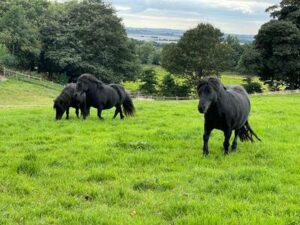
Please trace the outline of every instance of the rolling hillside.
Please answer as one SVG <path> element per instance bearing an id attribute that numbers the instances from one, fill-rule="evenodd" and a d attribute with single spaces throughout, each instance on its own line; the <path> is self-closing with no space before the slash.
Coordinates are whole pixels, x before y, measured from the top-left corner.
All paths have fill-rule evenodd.
<path id="1" fill-rule="evenodd" d="M 13 79 L 8 79 L 4 81 L 0 81 L 0 107 L 6 107 L 10 106 L 11 107 L 24 105 L 22 106 L 28 106 L 47 105 L 52 104 L 53 100 L 60 92 L 63 88 L 63 86 L 57 85 L 51 87 L 45 86 L 41 83 L 35 81 L 31 82 L 27 82 Z"/>

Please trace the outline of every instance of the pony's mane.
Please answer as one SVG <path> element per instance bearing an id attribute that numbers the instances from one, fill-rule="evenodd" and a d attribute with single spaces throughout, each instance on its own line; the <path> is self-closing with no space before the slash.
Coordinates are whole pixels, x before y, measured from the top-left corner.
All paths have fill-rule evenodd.
<path id="1" fill-rule="evenodd" d="M 206 77 L 201 80 L 200 81 L 197 87 L 197 89 L 198 91 L 200 87 L 207 84 L 208 85 L 212 86 L 216 91 L 220 90 L 221 88 L 225 90 L 226 90 L 226 88 L 217 77 Z"/>
<path id="2" fill-rule="evenodd" d="M 70 100 L 72 97 L 72 95 L 75 90 L 76 84 L 74 83 L 70 83 L 69 85 L 68 83 L 61 93 L 55 100 L 55 102 L 60 101 L 66 102 Z"/>
<path id="3" fill-rule="evenodd" d="M 102 86 L 104 83 L 95 77 L 94 75 L 90 74 L 83 74 L 77 79 L 79 80 L 86 81 L 84 80 L 89 81 L 93 83 L 96 83 L 98 87 L 99 86 Z"/>

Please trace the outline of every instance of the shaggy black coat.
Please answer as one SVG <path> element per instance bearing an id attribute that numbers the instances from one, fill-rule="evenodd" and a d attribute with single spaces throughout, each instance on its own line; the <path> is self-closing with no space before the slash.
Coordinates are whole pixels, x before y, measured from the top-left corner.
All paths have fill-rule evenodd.
<path id="1" fill-rule="evenodd" d="M 103 110 L 109 109 L 115 107 L 115 113 L 113 117 L 114 119 L 120 112 L 120 118 L 122 119 L 124 118 L 123 111 L 124 111 L 125 116 L 133 116 L 135 113 L 135 109 L 132 101 L 130 97 L 126 92 L 122 86 L 118 84 L 113 84 L 107 85 L 105 84 L 94 76 L 90 74 L 83 74 L 78 78 L 76 88 L 76 96 L 80 96 L 85 93 L 86 97 L 86 101 L 87 107 L 95 107 L 98 111 L 98 115 L 99 119 L 103 119 L 101 114 Z"/>
<path id="2" fill-rule="evenodd" d="M 87 115 L 86 110 L 85 106 L 86 106 L 85 100 L 86 98 L 84 94 L 80 96 L 76 97 L 75 95 L 76 85 L 75 83 L 71 83 L 66 86 L 58 97 L 54 100 L 54 105 L 53 107 L 56 111 L 56 117 L 55 115 L 56 120 L 60 120 L 65 112 L 66 112 L 66 119 L 69 119 L 69 108 L 71 107 L 75 108 L 77 118 L 78 116 L 79 118 L 79 109 L 81 109 L 81 113 L 85 115 L 86 113 Z"/>
<path id="3" fill-rule="evenodd" d="M 198 95 L 200 99 L 198 109 L 199 113 L 204 113 L 205 119 L 203 140 L 204 142 L 203 151 L 204 155 L 208 155 L 208 143 L 211 132 L 214 129 L 218 129 L 224 132 L 225 139 L 223 145 L 225 154 L 228 154 L 229 145 L 229 141 L 233 131 L 235 131 L 235 136 L 232 145 L 232 151 L 235 151 L 237 147 L 237 138 L 240 137 L 241 141 L 249 141 L 253 142 L 253 136 L 260 140 L 251 128 L 248 121 L 248 118 L 250 110 L 250 101 L 247 93 L 244 88 L 237 86 L 226 87 L 216 78 L 211 77 L 201 80 L 197 88 Z"/>

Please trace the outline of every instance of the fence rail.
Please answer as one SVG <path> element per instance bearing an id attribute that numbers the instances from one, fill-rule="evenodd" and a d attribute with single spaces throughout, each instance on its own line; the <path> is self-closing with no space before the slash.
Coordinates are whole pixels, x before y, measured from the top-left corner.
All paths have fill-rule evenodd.
<path id="1" fill-rule="evenodd" d="M 43 86 L 50 88 L 57 89 L 61 89 L 62 87 L 63 86 L 50 80 L 45 79 L 41 76 L 35 76 L 31 74 L 28 74 L 15 71 L 9 69 L 5 67 L 4 66 L 2 70 L 3 72 L 3 76 L 6 77 L 24 81 L 29 82 Z"/>
<path id="2" fill-rule="evenodd" d="M 157 96 L 152 96 L 142 95 L 138 92 L 136 93 L 130 93 L 130 97 L 134 99 L 149 100 L 157 100 L 161 101 L 166 100 L 178 100 L 176 101 L 185 100 L 193 100 L 200 99 L 196 96 L 184 97 L 180 97 L 174 96 L 176 97 Z M 271 92 L 267 92 L 250 94 L 250 96 L 257 96 L 276 95 L 283 95 L 300 93 L 300 92 L 299 88 L 298 90 L 290 90 Z"/>

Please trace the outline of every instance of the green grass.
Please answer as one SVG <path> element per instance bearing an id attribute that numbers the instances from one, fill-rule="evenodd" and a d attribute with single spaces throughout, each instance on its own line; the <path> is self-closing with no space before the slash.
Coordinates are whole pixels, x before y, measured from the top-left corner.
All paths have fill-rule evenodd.
<path id="1" fill-rule="evenodd" d="M 45 82 L 36 81 L 32 80 L 28 82 L 21 81 L 10 79 L 2 83 L 0 80 L 0 107 L 16 106 L 21 105 L 26 106 L 43 105 L 47 105 L 52 104 L 53 100 L 60 92 L 64 87 L 59 85 L 54 85 L 49 87 L 45 87 L 44 84 Z"/>
<path id="2" fill-rule="evenodd" d="M 223 134 L 215 130 L 210 141 L 210 157 L 204 158 L 201 151 L 203 128 L 203 116 L 197 113 L 197 101 L 135 101 L 137 115 L 133 118 L 111 120 L 114 110 L 104 111 L 105 120 L 101 122 L 97 119 L 95 110 L 91 110 L 91 116 L 85 121 L 76 118 L 72 109 L 71 120 L 54 121 L 54 113 L 51 100 L 55 93 L 47 90 L 48 96 L 38 87 L 33 85 L 31 96 L 24 88 L 24 96 L 20 101 L 14 100 L 13 95 L 22 95 L 21 91 L 14 92 L 10 97 L 2 89 L 15 89 L 20 83 L 9 81 L 0 84 L 0 106 L 15 104 L 17 108 L 0 108 L 0 224 L 160 224 L 263 224 L 300 224 L 300 150 L 299 138 L 300 134 L 300 95 L 272 96 L 256 96 L 251 98 L 252 106 L 250 122 L 263 141 L 262 143 L 239 143 L 237 152 L 225 157 L 222 151 Z M 17 107 L 38 93 L 47 105 L 43 107 Z M 3 102 L 4 97 L 12 100 Z"/>

